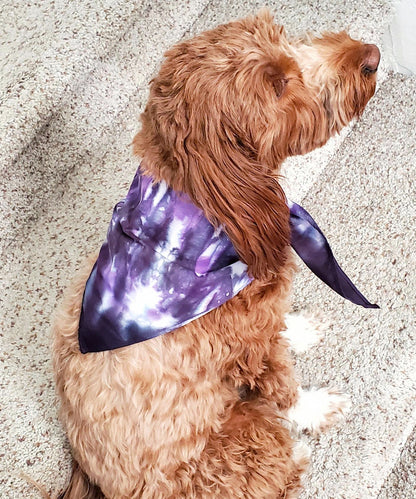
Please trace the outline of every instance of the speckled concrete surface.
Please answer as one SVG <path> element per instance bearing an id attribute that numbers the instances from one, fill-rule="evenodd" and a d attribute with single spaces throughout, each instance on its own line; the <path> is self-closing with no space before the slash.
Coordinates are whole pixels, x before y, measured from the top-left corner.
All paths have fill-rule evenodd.
<path id="1" fill-rule="evenodd" d="M 152 9 L 140 9 L 143 3 L 135 2 L 128 27 L 120 21 L 133 7 L 112 2 L 116 12 L 97 18 L 97 23 L 108 23 L 108 46 L 100 53 L 94 38 L 88 38 L 87 49 L 98 55 L 90 65 L 76 67 L 70 90 L 55 105 L 53 85 L 45 102 L 45 119 L 34 133 L 30 123 L 5 158 L 12 165 L 3 181 L 10 216 L 6 227 L 0 227 L 3 249 L 7 240 L 7 259 L 2 259 L 0 354 L 1 377 L 0 496 L 8 499 L 40 497 L 18 476 L 22 470 L 51 490 L 62 488 L 69 474 L 69 453 L 57 417 L 56 400 L 53 392 L 49 348 L 50 319 L 63 288 L 85 255 L 101 245 L 114 204 L 125 194 L 137 165 L 131 157 L 129 145 L 137 126 L 137 117 L 145 101 L 148 81 L 164 49 L 182 36 L 253 11 L 260 2 L 232 1 L 222 2 L 188 2 L 152 3 Z M 415 284 L 409 269 L 415 264 L 410 237 L 415 227 L 414 203 L 411 190 L 415 164 L 415 81 L 384 73 L 383 82 L 362 121 L 327 147 L 287 165 L 287 176 L 294 199 L 302 200 L 325 229 L 345 268 L 371 299 L 378 299 L 383 308 L 380 312 L 362 311 L 340 300 L 302 269 L 296 283 L 295 305 L 328 312 L 334 325 L 321 346 L 296 360 L 305 383 L 335 382 L 352 394 L 355 407 L 346 424 L 314 442 L 313 464 L 303 497 L 314 498 L 376 498 L 383 486 L 388 498 L 405 498 L 407 482 L 401 475 L 412 470 L 410 438 L 415 403 L 414 330 Z M 291 32 L 349 27 L 351 32 L 370 41 L 380 41 L 391 11 L 391 2 L 385 1 L 321 2 L 306 3 L 289 0 L 282 6 L 274 5 L 278 20 Z M 35 36 L 23 65 L 30 62 L 37 49 Z M 17 101 L 27 94 L 24 80 Z M 6 75 L 4 81 L 13 88 L 14 79 Z"/>

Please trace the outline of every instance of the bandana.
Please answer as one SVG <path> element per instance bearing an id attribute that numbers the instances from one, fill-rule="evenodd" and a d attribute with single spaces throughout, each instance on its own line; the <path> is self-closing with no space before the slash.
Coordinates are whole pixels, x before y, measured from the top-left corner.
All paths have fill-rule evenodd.
<path id="1" fill-rule="evenodd" d="M 151 177 L 142 175 L 139 167 L 126 198 L 116 205 L 107 235 L 85 287 L 79 326 L 79 345 L 82 353 L 110 350 L 126 346 L 158 336 L 178 328 L 218 307 L 236 295 L 252 281 L 245 264 L 241 261 L 230 240 L 222 229 L 213 227 L 200 209 L 193 204 L 187 195 L 173 191 L 164 182 L 154 183 Z M 379 308 L 366 301 L 338 265 L 324 236 L 310 215 L 296 203 L 289 202 L 292 237 L 291 243 L 295 250 L 313 272 L 343 297 L 368 308 Z"/>

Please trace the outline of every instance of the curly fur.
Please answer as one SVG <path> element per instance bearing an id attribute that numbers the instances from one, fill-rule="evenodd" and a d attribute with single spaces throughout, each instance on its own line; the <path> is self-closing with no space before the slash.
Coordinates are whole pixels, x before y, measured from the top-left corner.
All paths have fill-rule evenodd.
<path id="1" fill-rule="evenodd" d="M 354 117 L 360 115 L 375 89 L 375 76 L 363 71 L 370 48 L 343 33 L 289 42 L 282 27 L 277 26 L 267 10 L 255 16 L 225 25 L 180 43 L 167 52 L 159 74 L 152 80 L 148 104 L 141 118 L 142 126 L 134 141 L 134 152 L 142 157 L 145 171 L 157 180 L 163 179 L 176 190 L 186 192 L 213 223 L 224 228 L 255 281 L 227 303 L 174 332 L 126 348 L 84 355 L 79 352 L 77 331 L 84 286 L 94 259 L 89 260 L 70 288 L 55 320 L 53 353 L 57 387 L 62 403 L 61 413 L 76 462 L 72 483 L 62 497 L 153 498 L 286 498 L 297 493 L 308 460 L 294 452 L 294 441 L 281 419 L 297 400 L 298 392 L 287 341 L 280 333 L 285 329 L 284 316 L 290 307 L 289 293 L 294 267 L 289 246 L 290 234 L 288 210 L 278 176 L 279 166 L 288 155 L 302 154 L 320 146 Z"/>

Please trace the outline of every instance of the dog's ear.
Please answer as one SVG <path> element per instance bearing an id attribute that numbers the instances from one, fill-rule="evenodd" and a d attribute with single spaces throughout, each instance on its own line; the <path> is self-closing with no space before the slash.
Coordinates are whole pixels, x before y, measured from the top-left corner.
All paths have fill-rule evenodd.
<path id="1" fill-rule="evenodd" d="M 183 189 L 204 212 L 207 217 L 214 225 L 222 226 L 231 240 L 242 261 L 246 263 L 250 274 L 255 278 L 264 278 L 271 272 L 277 272 L 287 257 L 287 247 L 290 243 L 289 212 L 285 196 L 276 176 L 272 172 L 269 166 L 259 161 L 258 152 L 252 144 L 244 123 L 232 117 L 233 108 L 228 108 L 225 102 L 217 107 L 212 103 L 200 103 L 199 113 L 188 120 L 187 137 L 178 149 L 176 141 L 176 152 L 183 166 L 186 162 Z"/>
<path id="2" fill-rule="evenodd" d="M 156 115 L 157 108 L 148 107 L 142 115 L 142 129 L 134 139 L 134 151 L 143 157 L 143 169 L 157 180 L 164 179 L 170 186 L 189 195 L 193 202 L 200 207 L 213 225 L 223 227 L 233 244 L 242 261 L 248 265 L 249 274 L 255 278 L 265 278 L 270 272 L 276 273 L 286 260 L 287 247 L 290 243 L 289 212 L 284 193 L 277 179 L 266 166 L 259 162 L 255 151 L 241 141 L 233 123 L 233 128 L 225 116 L 216 116 L 212 109 L 208 114 L 201 112 L 200 116 L 209 116 L 206 121 L 184 120 L 180 127 L 171 127 L 171 116 L 165 125 L 160 113 Z M 176 111 L 183 117 L 186 113 L 179 111 L 179 102 Z M 162 129 L 163 141 L 160 134 Z"/>
<path id="3" fill-rule="evenodd" d="M 265 278 L 270 272 L 276 273 L 283 264 L 287 255 L 287 247 L 290 243 L 289 212 L 284 193 L 277 179 L 262 165 L 233 148 L 228 144 L 218 143 L 214 151 L 194 157 L 190 178 L 191 196 L 214 224 L 219 224 L 224 227 L 242 261 L 247 264 L 249 273 L 255 278 Z M 216 154 L 215 159 L 211 156 L 211 152 Z"/>

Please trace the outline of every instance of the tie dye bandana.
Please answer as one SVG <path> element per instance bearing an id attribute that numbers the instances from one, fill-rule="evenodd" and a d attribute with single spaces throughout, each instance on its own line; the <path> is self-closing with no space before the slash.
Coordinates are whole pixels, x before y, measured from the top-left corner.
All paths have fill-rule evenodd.
<path id="1" fill-rule="evenodd" d="M 231 242 L 223 230 L 214 228 L 205 217 L 202 211 L 193 204 L 185 194 L 175 192 L 163 182 L 154 183 L 151 178 L 141 174 L 139 169 L 125 199 L 116 205 L 105 242 L 102 247 L 85 287 L 79 327 L 79 344 L 82 353 L 110 350 L 147 340 L 178 328 L 220 306 L 238 293 L 253 280 L 247 273 L 247 267 L 239 258 Z M 308 213 L 295 203 L 290 203 L 292 236 L 292 245 L 311 270 L 341 295 L 365 307 L 374 307 L 358 291 L 341 270 L 334 257 L 324 236 Z"/>

